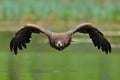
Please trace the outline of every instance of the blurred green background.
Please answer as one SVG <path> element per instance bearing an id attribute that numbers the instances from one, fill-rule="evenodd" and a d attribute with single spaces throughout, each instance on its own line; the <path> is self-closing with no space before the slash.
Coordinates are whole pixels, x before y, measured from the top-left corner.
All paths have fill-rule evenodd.
<path id="1" fill-rule="evenodd" d="M 118 0 L 0 0 L 0 80 L 120 80 L 120 25 L 120 1 Z M 86 22 L 89 22 L 93 24 L 100 30 L 104 33 L 105 37 L 109 40 L 112 46 L 112 50 L 111 54 L 106 55 L 106 54 L 94 47 L 91 40 L 90 40 L 88 35 L 82 35 L 77 34 L 73 35 L 73 41 L 75 41 L 69 47 L 64 50 L 60 52 L 54 49 L 49 46 L 47 37 L 43 34 L 39 35 L 33 34 L 31 43 L 28 46 L 26 50 L 21 51 L 20 50 L 18 55 L 14 55 L 14 53 L 9 51 L 9 43 L 11 39 L 17 30 L 18 30 L 24 25 L 28 23 L 36 24 L 41 25 L 50 30 L 56 32 L 63 32 L 73 28 L 75 25 Z"/>

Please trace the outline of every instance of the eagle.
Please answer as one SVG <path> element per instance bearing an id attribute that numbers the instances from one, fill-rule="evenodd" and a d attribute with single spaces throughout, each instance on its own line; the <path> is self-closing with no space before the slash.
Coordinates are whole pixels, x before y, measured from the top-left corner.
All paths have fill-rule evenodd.
<path id="1" fill-rule="evenodd" d="M 77 25 L 77 26 L 70 30 L 66 32 L 60 33 L 56 33 L 46 29 L 43 27 L 39 25 L 31 24 L 26 24 L 24 27 L 17 31 L 13 38 L 11 39 L 10 44 L 10 49 L 12 52 L 13 50 L 16 56 L 17 53 L 19 48 L 19 50 L 24 50 L 22 49 L 27 47 L 26 45 L 28 42 L 29 44 L 31 40 L 30 39 L 32 35 L 32 33 L 40 34 L 41 33 L 45 34 L 48 38 L 50 46 L 53 48 L 57 49 L 57 50 L 61 51 L 70 45 L 72 41 L 72 35 L 78 32 L 79 33 L 88 34 L 90 39 L 91 39 L 95 47 L 96 47 L 101 50 L 107 54 L 111 52 L 111 47 L 110 43 L 105 37 L 102 32 L 101 32 L 90 23 L 84 23 Z"/>

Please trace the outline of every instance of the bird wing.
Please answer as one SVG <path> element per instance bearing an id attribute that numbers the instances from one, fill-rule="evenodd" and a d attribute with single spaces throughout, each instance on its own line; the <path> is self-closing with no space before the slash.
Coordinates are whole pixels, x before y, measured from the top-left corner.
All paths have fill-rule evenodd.
<path id="1" fill-rule="evenodd" d="M 107 53 L 111 52 L 111 46 L 108 40 L 104 37 L 103 33 L 102 33 L 90 23 L 85 23 L 77 25 L 74 29 L 73 29 L 68 32 L 71 34 L 75 34 L 73 33 L 79 32 L 85 34 L 89 34 L 90 39 L 91 38 L 94 45 L 96 47 L 99 49 L 100 49 L 104 52 Z"/>
<path id="2" fill-rule="evenodd" d="M 48 37 L 51 33 L 52 32 L 48 30 L 43 28 L 42 26 L 38 26 L 33 24 L 28 24 L 26 25 L 16 33 L 14 37 L 12 39 L 10 43 L 10 50 L 13 51 L 14 49 L 14 53 L 17 54 L 18 49 L 23 50 L 21 49 L 26 48 L 26 43 L 29 43 L 30 42 L 31 34 L 34 33 L 42 33 L 47 35 Z"/>

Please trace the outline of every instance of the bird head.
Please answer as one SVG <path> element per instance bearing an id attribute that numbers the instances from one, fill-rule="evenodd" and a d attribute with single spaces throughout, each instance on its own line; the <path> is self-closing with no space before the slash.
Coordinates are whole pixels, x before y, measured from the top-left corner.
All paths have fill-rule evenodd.
<path id="1" fill-rule="evenodd" d="M 63 43 L 61 41 L 57 41 L 55 44 L 55 46 L 59 48 L 62 47 L 63 47 Z"/>
<path id="2" fill-rule="evenodd" d="M 64 49 L 65 47 L 65 46 L 64 42 L 63 42 L 59 40 L 55 42 L 55 44 L 54 48 L 55 48 L 60 51 Z"/>
<path id="3" fill-rule="evenodd" d="M 61 33 L 53 33 L 55 34 L 51 34 L 53 35 L 49 37 L 50 45 L 52 47 L 60 51 L 61 51 L 67 47 L 71 42 L 71 36 L 67 35 L 69 34 Z"/>

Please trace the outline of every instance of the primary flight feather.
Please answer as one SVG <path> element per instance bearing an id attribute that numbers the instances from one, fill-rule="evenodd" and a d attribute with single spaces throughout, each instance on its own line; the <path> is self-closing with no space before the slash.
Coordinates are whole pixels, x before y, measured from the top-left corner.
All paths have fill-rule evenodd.
<path id="1" fill-rule="evenodd" d="M 78 25 L 74 28 L 66 32 L 62 33 L 55 33 L 44 28 L 44 27 L 32 24 L 28 24 L 23 27 L 23 28 L 18 31 L 12 39 L 10 43 L 10 49 L 12 52 L 13 50 L 16 55 L 18 51 L 18 49 L 21 50 L 22 50 L 22 49 L 27 47 L 26 44 L 27 43 L 31 42 L 30 41 L 30 40 L 32 33 L 34 33 L 38 34 L 42 33 L 46 35 L 48 37 L 50 46 L 60 51 L 64 49 L 70 45 L 72 41 L 72 35 L 75 33 L 80 32 L 78 33 L 88 34 L 90 38 L 91 38 L 94 45 L 96 47 L 99 49 L 100 49 L 104 52 L 107 53 L 111 52 L 111 46 L 108 40 L 104 37 L 103 33 L 102 33 L 96 28 L 91 24 L 89 23 L 82 23 L 84 24 L 80 24 Z"/>

